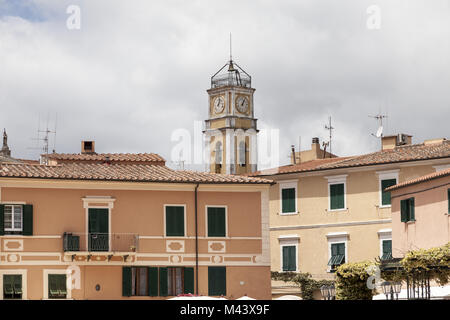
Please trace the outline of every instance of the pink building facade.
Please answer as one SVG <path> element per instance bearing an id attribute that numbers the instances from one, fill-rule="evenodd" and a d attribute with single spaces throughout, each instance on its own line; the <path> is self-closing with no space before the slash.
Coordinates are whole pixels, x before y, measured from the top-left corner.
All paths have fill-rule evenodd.
<path id="1" fill-rule="evenodd" d="M 420 249 L 427 249 L 444 245 L 450 241 L 450 206 L 449 202 L 450 192 L 450 168 L 399 184 L 388 189 L 391 191 L 392 207 L 392 254 L 394 258 L 402 258 L 408 251 Z"/>

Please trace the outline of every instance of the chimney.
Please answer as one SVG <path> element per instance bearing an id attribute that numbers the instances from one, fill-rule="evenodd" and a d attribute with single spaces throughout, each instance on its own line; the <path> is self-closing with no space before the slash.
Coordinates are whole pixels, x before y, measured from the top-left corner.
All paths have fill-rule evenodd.
<path id="1" fill-rule="evenodd" d="M 411 135 L 403 134 L 396 134 L 398 135 L 382 136 L 381 140 L 382 144 L 382 150 L 388 150 L 393 149 L 399 146 L 408 145 L 412 144 L 412 137 Z"/>
<path id="2" fill-rule="evenodd" d="M 294 145 L 291 145 L 291 149 L 292 153 L 291 158 L 292 156 L 292 163 L 295 164 L 296 164 L 296 160 L 295 147 Z"/>
<path id="3" fill-rule="evenodd" d="M 315 138 L 312 138 L 311 150 L 316 154 L 316 159 L 320 157 L 320 153 L 321 149 L 318 137 L 313 137 Z"/>
<path id="4" fill-rule="evenodd" d="M 82 141 L 81 149 L 81 153 L 84 154 L 95 154 L 95 141 Z"/>

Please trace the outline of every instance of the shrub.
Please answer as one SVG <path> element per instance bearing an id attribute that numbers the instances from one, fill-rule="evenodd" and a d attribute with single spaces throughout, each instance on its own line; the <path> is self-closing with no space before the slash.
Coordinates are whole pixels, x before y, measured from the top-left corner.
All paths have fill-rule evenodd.
<path id="1" fill-rule="evenodd" d="M 272 272 L 272 280 L 281 280 L 285 282 L 291 282 L 295 283 L 300 287 L 301 291 L 301 296 L 303 300 L 313 300 L 313 295 L 314 291 L 320 289 L 321 286 L 326 285 L 330 285 L 335 282 L 331 280 L 317 280 L 313 279 L 310 273 L 306 273 L 284 272 L 281 273 L 277 272 Z"/>

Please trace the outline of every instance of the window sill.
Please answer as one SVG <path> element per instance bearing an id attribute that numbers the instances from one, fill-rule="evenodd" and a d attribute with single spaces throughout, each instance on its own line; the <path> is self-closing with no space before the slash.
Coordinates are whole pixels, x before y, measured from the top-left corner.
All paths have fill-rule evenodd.
<path id="1" fill-rule="evenodd" d="M 343 208 L 341 209 L 328 209 L 325 211 L 330 212 L 337 212 L 348 211 L 348 208 Z"/>
<path id="2" fill-rule="evenodd" d="M 417 221 L 415 220 L 409 220 L 411 221 L 407 221 L 404 223 L 409 224 L 413 224 Z"/>
<path id="3" fill-rule="evenodd" d="M 382 209 L 386 208 L 390 208 L 393 206 L 391 205 L 380 205 L 379 208 Z"/>
<path id="4" fill-rule="evenodd" d="M 279 213 L 280 216 L 284 216 L 297 215 L 300 213 L 298 212 L 288 212 L 286 213 Z"/>

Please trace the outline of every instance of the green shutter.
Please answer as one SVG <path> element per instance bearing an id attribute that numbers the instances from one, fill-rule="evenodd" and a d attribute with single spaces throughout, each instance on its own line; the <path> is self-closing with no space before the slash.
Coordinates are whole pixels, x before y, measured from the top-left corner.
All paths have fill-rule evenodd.
<path id="1" fill-rule="evenodd" d="M 295 251 L 296 247 L 294 246 L 283 246 L 283 271 L 296 271 L 296 253 Z"/>
<path id="2" fill-rule="evenodd" d="M 208 237 L 225 237 L 226 235 L 226 217 L 225 208 L 217 208 L 209 207 L 208 210 Z"/>
<path id="3" fill-rule="evenodd" d="M 290 261 L 289 265 L 289 269 L 292 271 L 296 271 L 296 254 L 295 250 L 296 248 L 295 246 L 291 246 L 289 250 L 289 261 Z"/>
<path id="4" fill-rule="evenodd" d="M 23 205 L 23 235 L 32 235 L 33 233 L 33 206 L 31 205 Z"/>
<path id="5" fill-rule="evenodd" d="M 159 296 L 167 296 L 168 294 L 168 271 L 167 267 L 160 267 L 159 270 Z"/>
<path id="6" fill-rule="evenodd" d="M 384 240 L 382 243 L 382 249 L 383 253 L 381 259 L 384 260 L 392 259 L 392 240 Z"/>
<path id="7" fill-rule="evenodd" d="M 414 198 L 410 198 L 409 201 L 409 221 L 415 221 L 415 200 Z"/>
<path id="8" fill-rule="evenodd" d="M 283 265 L 283 271 L 289 271 L 289 247 L 285 246 L 282 247 Z"/>
<path id="9" fill-rule="evenodd" d="M 448 214 L 450 214 L 450 189 L 447 190 L 448 206 Z M 0 209 L 0 219 L 1 217 L 1 207 Z M 1 229 L 0 231 L 1 233 Z"/>
<path id="10" fill-rule="evenodd" d="M 334 243 L 336 244 L 331 244 L 331 257 L 328 263 L 329 266 L 339 265 L 345 262 L 345 243 Z"/>
<path id="11" fill-rule="evenodd" d="M 132 295 L 132 274 L 131 267 L 123 267 L 123 269 L 122 276 L 123 274 L 122 281 L 122 295 L 126 297 L 128 297 Z"/>
<path id="12" fill-rule="evenodd" d="M 184 293 L 187 294 L 194 294 L 194 268 L 190 267 L 185 267 L 184 270 Z"/>
<path id="13" fill-rule="evenodd" d="M 4 205 L 2 204 L 0 204 L 0 235 L 4 235 Z"/>
<path id="14" fill-rule="evenodd" d="M 221 296 L 221 295 L 225 296 L 226 294 L 226 267 L 208 267 L 208 295 L 211 296 Z"/>
<path id="15" fill-rule="evenodd" d="M 178 206 L 167 206 L 166 209 L 166 235 L 169 236 L 184 236 L 184 207 Z"/>
<path id="16" fill-rule="evenodd" d="M 286 189 L 282 189 L 282 213 L 291 213 L 296 211 L 295 206 L 295 188 L 288 188 Z"/>
<path id="17" fill-rule="evenodd" d="M 408 201 L 405 199 L 400 201 L 401 217 L 401 222 L 407 222 L 408 216 Z"/>
<path id="18" fill-rule="evenodd" d="M 330 185 L 330 208 L 331 210 L 340 209 L 345 209 L 344 196 L 345 198 L 344 191 L 344 185 L 343 183 L 341 184 L 334 184 Z"/>
<path id="19" fill-rule="evenodd" d="M 158 296 L 158 268 L 156 267 L 149 267 L 148 270 L 148 295 L 151 296 Z"/>
<path id="20" fill-rule="evenodd" d="M 390 205 L 391 203 L 391 194 L 392 193 L 383 191 L 387 188 L 396 184 L 396 179 L 386 179 L 388 180 L 383 180 L 381 181 L 382 195 L 382 203 L 380 203 L 384 206 L 385 205 Z"/>
<path id="21" fill-rule="evenodd" d="M 17 295 L 21 295 L 23 293 L 22 288 L 22 275 L 15 275 L 14 278 L 13 289 L 14 287 L 14 293 Z"/>

